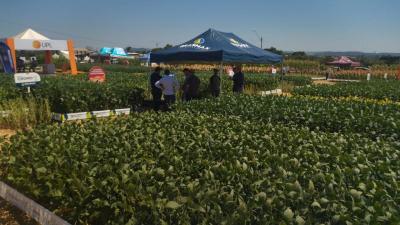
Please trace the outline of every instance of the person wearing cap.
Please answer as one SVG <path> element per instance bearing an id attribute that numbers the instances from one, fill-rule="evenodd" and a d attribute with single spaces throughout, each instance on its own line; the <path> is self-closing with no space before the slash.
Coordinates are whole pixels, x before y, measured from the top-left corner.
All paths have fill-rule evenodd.
<path id="1" fill-rule="evenodd" d="M 186 68 L 183 71 L 185 75 L 185 79 L 184 83 L 182 87 L 183 95 L 182 97 L 184 101 L 190 101 L 194 99 L 198 98 L 198 94 L 200 85 L 200 79 L 194 74 L 194 70 L 190 70 Z"/>
<path id="2" fill-rule="evenodd" d="M 169 70 L 165 70 L 164 72 L 165 76 L 155 83 L 155 86 L 160 89 L 161 89 L 164 96 L 164 99 L 167 105 L 169 106 L 174 103 L 175 103 L 176 99 L 176 93 L 179 88 L 179 84 L 174 74 L 171 74 Z"/>
<path id="3" fill-rule="evenodd" d="M 234 74 L 232 78 L 233 82 L 233 93 L 242 93 L 244 89 L 244 74 L 243 74 L 240 66 L 235 66 L 234 69 Z"/>
<path id="4" fill-rule="evenodd" d="M 213 69 L 214 74 L 210 77 L 209 86 L 210 91 L 212 96 L 214 97 L 218 97 L 220 94 L 220 82 L 221 80 L 219 76 L 219 72 L 218 69 Z"/>
<path id="5" fill-rule="evenodd" d="M 160 109 L 161 103 L 162 93 L 161 89 L 155 86 L 156 82 L 160 80 L 162 77 L 160 73 L 161 73 L 161 69 L 160 67 L 156 67 L 154 70 L 154 71 L 150 76 L 150 85 L 152 98 L 154 110 L 158 111 Z"/>

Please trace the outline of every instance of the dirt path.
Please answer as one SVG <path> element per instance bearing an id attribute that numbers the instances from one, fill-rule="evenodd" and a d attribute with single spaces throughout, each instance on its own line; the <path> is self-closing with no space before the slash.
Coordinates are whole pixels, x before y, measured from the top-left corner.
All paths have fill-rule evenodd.
<path id="1" fill-rule="evenodd" d="M 16 131 L 8 129 L 0 129 L 0 136 L 5 136 L 9 137 L 14 135 L 16 132 Z"/>
<path id="2" fill-rule="evenodd" d="M 37 222 L 30 218 L 24 213 L 15 207 L 14 207 L 5 201 L 4 199 L 0 198 L 0 224 L 5 225 L 39 225 Z"/>
<path id="3" fill-rule="evenodd" d="M 16 134 L 16 131 L 8 129 L 0 129 L 0 137 L 6 137 L 6 140 L 9 140 L 10 137 Z M 1 150 L 1 142 L 0 144 L 0 152 Z"/>
<path id="4" fill-rule="evenodd" d="M 34 220 L 30 218 L 23 212 L 17 208 L 12 206 L 8 202 L 1 198 L 0 199 L 0 224 L 3 225 L 39 225 Z M 5 136 L 8 138 L 17 133 L 13 130 L 7 129 L 0 129 L 0 136 Z M 0 152 L 1 150 L 1 145 L 0 147 Z"/>
<path id="5" fill-rule="evenodd" d="M 313 83 L 317 85 L 327 84 L 328 85 L 335 85 L 336 83 L 331 81 L 325 80 L 314 80 Z"/>

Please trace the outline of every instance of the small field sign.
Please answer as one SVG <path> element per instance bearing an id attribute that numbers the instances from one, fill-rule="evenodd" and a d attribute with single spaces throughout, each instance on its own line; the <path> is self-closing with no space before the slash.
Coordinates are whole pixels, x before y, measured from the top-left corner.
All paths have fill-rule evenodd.
<path id="1" fill-rule="evenodd" d="M 105 80 L 105 76 L 106 76 L 105 72 L 101 67 L 97 66 L 93 66 L 89 71 L 89 76 L 88 74 L 89 81 L 96 82 L 104 82 Z"/>

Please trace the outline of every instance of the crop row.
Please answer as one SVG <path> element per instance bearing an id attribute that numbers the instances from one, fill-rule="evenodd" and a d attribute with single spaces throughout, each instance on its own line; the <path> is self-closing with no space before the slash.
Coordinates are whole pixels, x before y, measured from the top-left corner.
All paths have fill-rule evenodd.
<path id="1" fill-rule="evenodd" d="M 50 105 L 53 112 L 62 113 L 91 111 L 98 110 L 122 108 L 139 106 L 142 102 L 144 98 L 142 89 L 136 88 L 136 84 L 128 81 L 122 82 L 111 82 L 100 84 L 89 82 L 70 79 L 56 78 L 48 78 L 42 82 L 41 87 L 33 90 L 33 95 L 38 98 L 48 99 Z"/>
<path id="2" fill-rule="evenodd" d="M 381 80 L 385 79 L 385 73 L 386 75 L 386 79 L 389 80 L 395 80 L 397 77 L 397 71 L 393 70 L 374 70 L 370 71 L 362 70 L 339 70 L 341 71 L 336 71 L 330 78 L 342 79 L 361 80 L 367 80 L 368 74 L 372 75 L 371 76 L 370 79 L 373 80 Z"/>
<path id="3" fill-rule="evenodd" d="M 296 88 L 293 93 L 296 95 L 310 96 L 333 97 L 347 97 L 354 96 L 381 100 L 388 99 L 394 101 L 400 101 L 400 81 L 371 81 L 369 82 L 362 82 L 344 83 L 330 86 L 326 85 L 310 86 L 306 87 Z"/>
<path id="4" fill-rule="evenodd" d="M 73 224 L 299 224 L 394 224 L 400 221 L 399 203 L 400 199 L 398 193 L 400 170 L 399 150 L 379 139 L 376 143 L 357 134 L 332 134 L 312 131 L 308 129 L 273 126 L 262 121 L 249 121 L 237 116 L 199 115 L 175 112 L 166 114 L 149 113 L 135 114 L 131 117 L 111 120 L 95 120 L 81 124 L 75 123 L 49 126 L 21 133 L 11 138 L 10 143 L 2 145 L 0 175 L 10 184 Z M 244 110 L 247 105 L 241 104 Z M 226 110 L 232 112 L 227 105 Z"/>
<path id="5" fill-rule="evenodd" d="M 353 133 L 360 133 L 373 139 L 384 138 L 388 138 L 396 140 L 400 140 L 400 107 L 396 104 L 376 104 L 368 102 L 315 99 L 300 97 L 266 97 L 244 96 L 234 96 L 230 97 L 225 97 L 215 100 L 208 100 L 192 102 L 188 104 L 177 105 L 177 110 L 182 110 L 190 112 L 210 115 L 225 116 L 239 116 L 247 120 L 282 124 L 307 127 L 312 130 L 320 130 L 328 132 Z"/>
<path id="6" fill-rule="evenodd" d="M 130 66 L 122 65 L 115 65 L 97 64 L 80 64 L 78 65 L 78 69 L 79 71 L 88 72 L 94 66 L 100 66 L 107 72 L 115 72 L 134 73 L 147 73 L 150 71 L 148 67 L 137 66 L 135 65 Z"/>
<path id="7" fill-rule="evenodd" d="M 20 129 L 24 129 L 35 126 L 39 124 L 43 124 L 51 122 L 51 113 L 49 105 L 47 100 L 31 98 L 15 98 L 17 99 L 5 100 L 0 101 L 0 129 L 13 129 L 15 130 Z"/>
<path id="8" fill-rule="evenodd" d="M 281 82 L 285 82 L 291 85 L 296 86 L 300 86 L 309 85 L 313 83 L 310 77 L 299 76 L 297 75 L 293 75 L 281 77 L 272 77 L 271 75 L 263 74 L 253 74 L 245 74 L 245 92 L 249 94 L 256 94 L 257 92 L 264 91 L 272 90 L 278 88 Z M 125 80 L 129 80 L 134 81 L 138 87 L 144 89 L 148 89 L 148 74 L 139 73 L 135 74 L 121 73 L 111 73 L 106 77 L 111 81 L 117 81 L 122 82 Z M 209 97 L 209 91 L 208 87 L 211 74 L 212 73 L 200 72 L 195 74 L 199 77 L 201 83 L 200 88 L 200 97 Z M 221 77 L 221 87 L 222 91 L 226 93 L 230 93 L 232 89 L 232 81 L 225 75 Z M 184 81 L 184 77 L 182 73 L 178 71 L 177 78 L 182 85 Z M 149 91 L 146 96 L 150 96 Z"/>
<path id="9" fill-rule="evenodd" d="M 132 80 L 117 80 L 99 84 L 86 81 L 83 76 L 73 77 L 68 76 L 62 77 L 47 77 L 43 78 L 38 87 L 32 88 L 32 92 L 28 94 L 25 89 L 16 88 L 11 77 L 5 77 L 3 76 L 1 80 L 5 82 L 0 85 L 0 97 L 4 100 L 9 100 L 23 98 L 27 98 L 46 99 L 50 106 L 52 112 L 63 113 L 89 111 L 120 108 L 133 107 L 140 105 L 144 98 L 143 89 L 137 88 L 137 84 Z"/>
<path id="10" fill-rule="evenodd" d="M 250 94 L 254 94 L 261 91 L 265 91 L 272 90 L 278 88 L 281 82 L 285 82 L 293 86 L 303 86 L 312 84 L 312 80 L 310 77 L 306 77 L 297 75 L 293 75 L 280 77 L 281 76 L 273 77 L 271 75 L 263 74 L 259 74 L 245 73 L 245 92 Z M 108 76 L 110 80 L 117 80 L 122 81 L 126 79 L 133 80 L 139 87 L 144 89 L 148 89 L 148 74 L 137 74 L 117 73 L 113 73 Z M 196 74 L 199 78 L 201 83 L 200 88 L 200 93 L 201 97 L 209 97 L 209 89 L 208 91 L 209 79 L 212 73 L 201 72 Z M 232 89 L 232 80 L 225 75 L 221 77 L 221 87 L 222 91 L 226 93 L 230 93 Z M 182 73 L 178 71 L 177 77 L 181 85 L 184 81 L 184 77 Z"/>
<path id="11" fill-rule="evenodd" d="M 19 89 L 15 87 L 11 76 L 0 75 L 0 99 L 5 100 L 15 99 L 32 95 L 36 98 L 47 99 L 53 112 L 63 113 L 87 111 L 132 107 L 142 104 L 143 98 L 150 98 L 148 75 L 141 73 L 109 73 L 106 78 L 106 82 L 102 84 L 87 82 L 87 75 L 71 76 L 62 76 L 42 78 L 42 81 L 38 87 L 32 89 L 32 94 L 27 94 L 25 89 Z M 263 91 L 275 89 L 280 85 L 281 79 L 265 75 L 257 75 L 251 74 L 246 77 L 246 85 L 245 92 L 251 94 L 256 94 L 260 91 Z M 209 97 L 210 93 L 208 86 L 210 74 L 200 73 L 198 75 L 201 81 L 200 92 L 200 97 L 204 98 Z M 296 86 L 311 84 L 311 79 L 306 77 L 292 76 L 285 76 L 282 80 Z M 222 77 L 221 87 L 224 93 L 231 93 L 232 87 L 232 82 L 228 77 Z M 184 79 L 183 75 L 179 73 L 178 78 L 182 84 Z"/>

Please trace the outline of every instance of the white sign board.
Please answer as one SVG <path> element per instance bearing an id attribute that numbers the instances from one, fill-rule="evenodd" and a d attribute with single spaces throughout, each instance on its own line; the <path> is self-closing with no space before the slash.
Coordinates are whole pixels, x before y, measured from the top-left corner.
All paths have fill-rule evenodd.
<path id="1" fill-rule="evenodd" d="M 21 40 L 15 39 L 17 40 L 14 40 L 16 50 L 29 50 L 33 51 L 38 50 L 36 51 L 51 50 L 66 50 L 68 49 L 67 42 L 66 40 Z"/>
<path id="2" fill-rule="evenodd" d="M 101 111 L 92 111 L 91 114 L 92 116 L 97 117 L 109 117 L 111 114 L 111 110 L 105 110 Z"/>
<path id="3" fill-rule="evenodd" d="M 76 120 L 83 120 L 88 118 L 88 113 L 86 112 L 81 112 L 77 113 L 71 113 L 65 114 L 66 119 L 67 121 Z"/>
<path id="4" fill-rule="evenodd" d="M 126 108 L 124 109 L 115 109 L 115 114 L 118 115 L 129 115 L 130 113 L 130 108 Z"/>
<path id="5" fill-rule="evenodd" d="M 35 73 L 17 73 L 13 75 L 15 76 L 14 77 L 15 83 L 17 86 L 23 87 L 36 85 L 41 80 L 39 74 Z"/>

